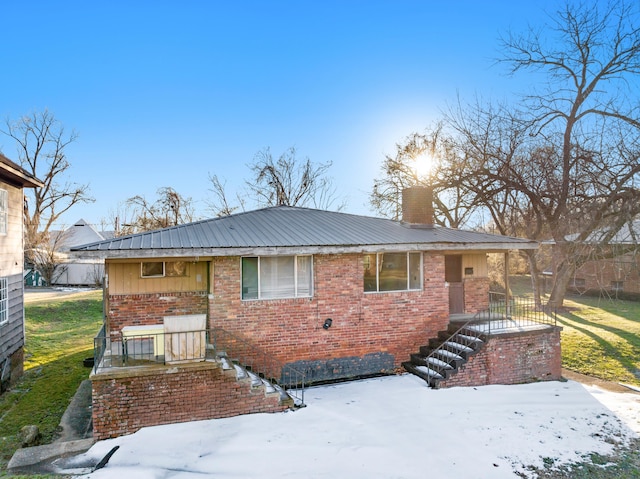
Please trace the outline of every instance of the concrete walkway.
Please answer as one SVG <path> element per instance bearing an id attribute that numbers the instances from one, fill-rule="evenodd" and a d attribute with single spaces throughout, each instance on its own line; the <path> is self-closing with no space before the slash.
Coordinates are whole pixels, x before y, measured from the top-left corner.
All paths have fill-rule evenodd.
<path id="1" fill-rule="evenodd" d="M 61 436 L 52 444 L 23 448 L 16 451 L 9 463 L 7 468 L 9 473 L 48 474 L 70 474 L 78 471 L 66 471 L 64 459 L 86 452 L 95 442 L 92 436 L 91 397 L 91 384 L 90 380 L 85 380 L 81 384 L 62 417 L 60 425 L 62 429 Z M 86 464 L 86 468 L 90 469 L 93 465 Z M 78 469 L 78 464 L 74 464 L 74 468 Z"/>

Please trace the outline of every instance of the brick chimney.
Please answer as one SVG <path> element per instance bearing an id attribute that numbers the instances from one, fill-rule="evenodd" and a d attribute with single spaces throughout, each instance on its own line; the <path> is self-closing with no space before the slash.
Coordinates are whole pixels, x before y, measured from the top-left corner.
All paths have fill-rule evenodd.
<path id="1" fill-rule="evenodd" d="M 402 192 L 402 222 L 410 227 L 423 228 L 429 228 L 434 226 L 433 190 L 429 187 L 419 186 L 405 188 Z"/>

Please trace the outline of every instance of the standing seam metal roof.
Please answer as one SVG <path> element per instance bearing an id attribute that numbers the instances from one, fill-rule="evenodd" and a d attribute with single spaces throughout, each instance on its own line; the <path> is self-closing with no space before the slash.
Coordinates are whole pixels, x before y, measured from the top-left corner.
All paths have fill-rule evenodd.
<path id="1" fill-rule="evenodd" d="M 114 251 L 156 249 L 239 248 L 314 246 L 351 246 L 417 244 L 450 244 L 454 250 L 456 245 L 477 245 L 480 250 L 483 244 L 499 244 L 516 248 L 534 248 L 538 245 L 530 240 L 441 227 L 411 227 L 400 222 L 387 219 L 305 208 L 284 206 L 276 206 L 177 226 L 73 247 L 73 251 Z"/>

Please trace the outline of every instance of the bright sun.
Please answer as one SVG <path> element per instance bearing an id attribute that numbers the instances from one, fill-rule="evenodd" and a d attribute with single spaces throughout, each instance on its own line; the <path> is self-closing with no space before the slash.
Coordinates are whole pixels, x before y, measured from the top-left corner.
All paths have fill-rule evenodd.
<path id="1" fill-rule="evenodd" d="M 418 178 L 429 176 L 433 172 L 435 162 L 432 156 L 426 153 L 423 153 L 415 158 L 414 169 L 415 173 Z"/>

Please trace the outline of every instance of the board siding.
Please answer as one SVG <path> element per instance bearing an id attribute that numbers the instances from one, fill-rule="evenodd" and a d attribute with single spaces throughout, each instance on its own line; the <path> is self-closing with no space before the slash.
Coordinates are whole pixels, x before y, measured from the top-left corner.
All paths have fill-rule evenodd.
<path id="1" fill-rule="evenodd" d="M 142 278 L 140 262 L 107 262 L 107 271 L 109 279 L 109 294 L 114 295 L 135 293 L 140 294 L 166 292 L 176 292 L 207 291 L 207 263 L 202 262 L 187 262 L 186 276 L 174 277 Z M 164 261 L 171 261 L 169 258 Z"/>
<path id="2" fill-rule="evenodd" d="M 24 346 L 23 309 L 23 298 L 22 274 L 8 276 L 8 322 L 0 327 L 0 364 L 23 346 Z"/>

